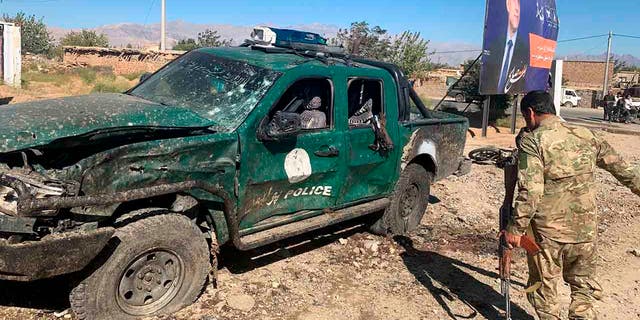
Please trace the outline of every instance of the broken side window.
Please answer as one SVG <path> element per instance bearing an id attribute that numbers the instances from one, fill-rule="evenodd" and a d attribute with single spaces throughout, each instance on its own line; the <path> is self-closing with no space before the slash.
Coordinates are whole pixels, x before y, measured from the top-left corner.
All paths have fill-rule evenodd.
<path id="1" fill-rule="evenodd" d="M 320 129 L 331 128 L 333 123 L 333 86 L 331 80 L 324 78 L 311 78 L 299 80 L 289 87 L 279 100 L 275 107 L 270 113 L 270 117 L 277 111 L 292 112 L 300 114 L 302 130 L 316 130 Z"/>
<path id="2" fill-rule="evenodd" d="M 355 78 L 349 80 L 348 87 L 348 119 L 350 127 L 360 127 L 364 126 L 368 127 L 373 116 L 379 116 L 383 110 L 383 88 L 382 81 L 378 79 L 367 79 Z"/>

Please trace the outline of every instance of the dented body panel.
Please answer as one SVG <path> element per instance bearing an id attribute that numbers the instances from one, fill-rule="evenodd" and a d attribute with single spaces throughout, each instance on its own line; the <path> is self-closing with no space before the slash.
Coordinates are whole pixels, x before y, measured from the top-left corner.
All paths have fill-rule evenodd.
<path id="1" fill-rule="evenodd" d="M 0 152 L 8 152 L 16 150 L 29 148 L 50 143 L 57 139 L 79 135 L 106 128 L 131 127 L 207 127 L 213 125 L 212 121 L 202 118 L 192 111 L 182 108 L 165 106 L 132 96 L 121 94 L 95 94 L 89 95 L 15 104 L 3 107 L 0 119 Z"/>
<path id="2" fill-rule="evenodd" d="M 416 95 L 407 93 L 406 80 L 397 67 L 359 60 L 355 62 L 328 62 L 292 54 L 274 54 L 243 48 L 198 49 L 171 63 L 125 94 L 101 94 L 17 104 L 0 110 L 0 253 L 0 279 L 31 280 L 79 270 L 98 254 L 118 224 L 129 212 L 146 208 L 163 208 L 188 215 L 221 245 L 228 242 L 241 249 L 249 248 L 243 237 L 252 236 L 251 247 L 260 243 L 257 233 L 288 224 L 295 232 L 296 222 L 336 211 L 344 212 L 353 206 L 390 197 L 399 176 L 407 164 L 417 161 L 440 180 L 456 172 L 460 166 L 468 124 L 465 118 L 425 110 L 420 100 L 412 102 L 422 107 L 419 114 L 410 115 L 409 106 Z M 260 135 L 285 93 L 302 79 L 324 79 L 331 85 L 329 126 L 320 130 L 302 131 L 285 138 L 266 141 Z M 382 150 L 375 147 L 378 138 L 369 125 L 355 127 L 349 124 L 349 84 L 355 79 L 370 79 L 378 82 L 381 88 L 381 113 L 392 148 Z M 19 257 L 31 255 L 33 266 L 26 267 Z M 54 252 L 64 258 L 54 259 L 43 253 Z M 65 259 L 77 262 L 64 264 Z M 328 217 L 323 225 L 332 223 Z"/>

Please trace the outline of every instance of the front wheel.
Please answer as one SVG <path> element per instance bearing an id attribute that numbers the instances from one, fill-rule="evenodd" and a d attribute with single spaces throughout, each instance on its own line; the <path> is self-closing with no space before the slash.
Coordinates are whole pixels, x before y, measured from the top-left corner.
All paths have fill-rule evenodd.
<path id="1" fill-rule="evenodd" d="M 210 270 L 208 245 L 201 231 L 187 217 L 176 214 L 163 214 L 136 221 L 118 229 L 108 247 L 110 253 L 103 263 L 76 287 L 71 291 L 70 300 L 72 308 L 78 319 L 134 319 L 156 315 L 173 313 L 194 302 L 201 292 Z"/>
<path id="2" fill-rule="evenodd" d="M 464 95 L 459 93 L 460 94 L 456 94 L 455 98 L 456 102 L 460 103 L 464 103 L 466 100 Z"/>
<path id="3" fill-rule="evenodd" d="M 565 102 L 565 104 L 563 106 L 567 108 L 573 108 L 574 106 L 572 102 Z"/>
<path id="4" fill-rule="evenodd" d="M 405 235 L 411 232 L 417 228 L 426 210 L 430 193 L 430 187 L 432 179 L 432 174 L 419 164 L 413 163 L 408 165 L 402 172 L 394 190 L 389 207 L 385 211 L 382 217 L 371 226 L 371 232 L 382 235 Z"/>

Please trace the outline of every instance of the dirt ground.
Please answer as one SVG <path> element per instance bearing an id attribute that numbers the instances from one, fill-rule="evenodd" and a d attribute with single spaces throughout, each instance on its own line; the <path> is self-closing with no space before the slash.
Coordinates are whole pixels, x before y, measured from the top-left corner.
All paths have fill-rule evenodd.
<path id="1" fill-rule="evenodd" d="M 223 249 L 217 287 L 210 285 L 196 303 L 173 316 L 159 317 L 154 320 L 182 319 L 187 320 L 278 319 L 304 320 L 343 319 L 366 320 L 385 319 L 499 319 L 503 306 L 496 270 L 498 261 L 496 255 L 497 213 L 503 194 L 501 171 L 495 167 L 474 165 L 470 174 L 435 183 L 432 187 L 430 204 L 419 229 L 408 238 L 384 238 L 368 234 L 364 225 L 358 221 L 289 240 L 260 250 L 244 253 L 227 248 Z M 599 245 L 599 272 L 606 296 L 598 304 L 601 319 L 640 319 L 640 240 L 639 197 L 635 196 L 604 171 L 598 171 L 598 205 L 600 212 Z M 28 285 L 0 282 L 0 319 L 48 319 L 71 318 L 66 301 L 67 283 L 62 279 Z M 527 276 L 525 256 L 521 253 L 514 257 L 512 300 L 513 319 L 535 319 L 523 292 Z M 640 137 L 608 134 L 607 140 L 629 160 L 637 163 L 640 159 Z M 489 129 L 490 138 L 469 138 L 467 150 L 486 145 L 513 146 L 513 137 L 504 130 Z M 569 299 L 565 285 L 561 291 L 565 314 Z"/>

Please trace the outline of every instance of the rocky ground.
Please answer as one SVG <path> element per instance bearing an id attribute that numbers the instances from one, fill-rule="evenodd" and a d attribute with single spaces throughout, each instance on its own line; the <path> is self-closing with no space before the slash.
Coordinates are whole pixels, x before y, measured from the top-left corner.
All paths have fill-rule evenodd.
<path id="1" fill-rule="evenodd" d="M 170 317 L 161 317 L 154 320 L 183 319 L 206 320 L 263 319 L 499 319 L 503 304 L 496 272 L 498 261 L 495 252 L 497 228 L 497 211 L 503 195 L 501 171 L 493 166 L 475 166 L 469 175 L 438 182 L 431 189 L 431 203 L 419 229 L 408 238 L 383 238 L 369 234 L 361 223 L 355 222 L 301 237 L 250 253 L 243 253 L 226 248 L 223 252 L 217 287 L 209 286 L 195 304 Z M 604 171 L 598 171 L 597 178 L 599 182 L 598 205 L 601 213 L 599 270 L 606 296 L 598 305 L 602 319 L 640 319 L 640 243 L 640 200 Z M 19 287 L 15 284 L 0 284 L 0 319 L 54 319 L 71 317 L 66 311 L 64 283 L 54 281 L 30 286 L 26 294 L 22 288 L 18 298 L 13 292 Z M 523 288 L 527 275 L 525 258 L 521 253 L 514 258 L 513 277 L 513 319 L 533 319 L 533 311 L 526 301 Z M 607 139 L 631 161 L 640 161 L 640 142 L 638 137 L 608 134 Z M 481 145 L 495 145 L 510 146 L 514 138 L 510 135 L 492 131 L 489 139 L 474 138 L 469 141 L 468 150 Z M 562 289 L 566 312 L 568 287 Z"/>

